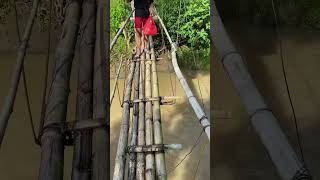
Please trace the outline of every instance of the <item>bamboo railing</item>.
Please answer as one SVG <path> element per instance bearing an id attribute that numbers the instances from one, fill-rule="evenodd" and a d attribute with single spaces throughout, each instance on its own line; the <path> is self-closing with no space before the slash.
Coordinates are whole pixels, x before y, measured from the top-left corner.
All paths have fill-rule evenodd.
<path id="1" fill-rule="evenodd" d="M 196 98 L 193 94 L 188 84 L 181 71 L 177 62 L 177 58 L 176 54 L 177 48 L 176 46 L 171 39 L 171 38 L 162 20 L 159 16 L 157 16 L 161 25 L 162 26 L 169 41 L 171 45 L 172 64 L 177 77 L 179 81 L 182 86 L 185 93 L 189 101 L 189 102 L 193 109 L 200 123 L 203 127 L 208 139 L 209 139 L 210 142 L 210 123 L 208 118 L 202 109 Z"/>

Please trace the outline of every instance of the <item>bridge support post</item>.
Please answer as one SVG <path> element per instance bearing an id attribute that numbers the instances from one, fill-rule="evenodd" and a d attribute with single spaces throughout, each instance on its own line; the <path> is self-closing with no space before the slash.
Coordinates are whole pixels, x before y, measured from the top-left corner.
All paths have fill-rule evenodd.
<path id="1" fill-rule="evenodd" d="M 69 83 L 73 57 L 78 33 L 80 16 L 80 7 L 78 1 L 73 1 L 68 7 L 66 11 L 66 17 L 63 26 L 62 33 L 64 33 L 59 42 L 55 56 L 56 57 L 55 68 L 53 72 L 53 77 L 52 90 L 49 95 L 48 102 L 46 109 L 44 124 L 41 139 L 41 158 L 39 176 L 39 180 L 63 180 L 64 147 L 63 136 L 61 127 L 66 120 L 67 108 L 69 92 Z"/>
<path id="2" fill-rule="evenodd" d="M 93 92 L 93 70 L 94 54 L 95 42 L 96 20 L 96 12 L 97 8 L 95 0 L 84 0 L 82 4 L 82 8 L 81 27 L 85 27 L 82 31 L 80 41 L 79 62 L 78 85 L 76 111 L 76 121 L 81 122 L 88 119 L 92 119 L 93 111 Z M 91 162 L 92 144 L 92 129 L 87 130 L 83 130 L 77 131 L 75 135 L 73 157 L 72 180 L 91 180 L 91 170 L 92 166 Z"/>

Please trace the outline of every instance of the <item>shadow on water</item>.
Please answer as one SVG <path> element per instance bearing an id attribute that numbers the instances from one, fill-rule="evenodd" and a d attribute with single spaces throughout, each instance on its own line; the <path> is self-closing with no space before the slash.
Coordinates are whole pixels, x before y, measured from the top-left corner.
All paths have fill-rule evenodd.
<path id="1" fill-rule="evenodd" d="M 161 106 L 161 110 L 162 126 L 164 143 L 169 144 L 182 144 L 183 149 L 180 151 L 170 151 L 166 153 L 167 172 L 170 172 L 190 150 L 200 133 L 202 129 L 192 109 L 186 99 L 183 91 L 174 73 L 171 76 L 173 81 L 176 80 L 176 88 L 177 96 L 182 96 L 184 99 L 178 100 L 176 104 L 168 106 Z M 201 159 L 196 175 L 195 179 L 209 179 L 210 173 L 209 163 L 210 161 L 210 145 L 204 133 L 200 139 L 200 142 L 193 151 L 193 153 L 180 164 L 176 169 L 169 174 L 168 179 L 182 180 L 183 179 L 193 179 L 196 171 L 196 167 L 199 159 Z M 115 156 L 119 134 L 122 110 L 119 104 L 117 93 L 111 108 L 111 142 L 111 178 L 112 176 Z M 172 96 L 170 78 L 170 74 L 166 70 L 167 65 L 163 66 L 160 65 L 158 69 L 159 71 L 158 75 L 160 87 L 160 96 Z M 209 112 L 210 104 L 209 100 L 210 90 L 210 81 L 209 72 L 198 75 L 201 82 L 201 88 L 205 106 L 206 108 L 206 112 Z M 193 76 L 189 78 L 186 72 L 185 75 L 189 81 L 189 84 L 196 96 L 199 98 L 197 82 Z M 120 80 L 120 92 L 123 92 L 123 80 Z M 111 85 L 114 83 L 111 80 Z"/>
<path id="2" fill-rule="evenodd" d="M 219 179 L 228 180 L 245 179 L 249 180 L 260 179 L 280 179 L 266 151 L 249 122 L 249 118 L 237 93 L 222 66 L 220 60 L 214 59 L 214 63 L 213 68 L 215 76 L 213 79 L 213 96 L 215 109 L 221 109 L 232 112 L 232 119 L 215 119 L 214 151 L 213 156 L 213 177 Z M 320 156 L 315 152 L 319 152 L 320 146 L 315 143 L 320 136 L 320 126 L 319 119 L 320 115 L 318 111 L 320 94 L 318 93 L 320 89 L 319 82 L 319 72 L 317 68 L 320 64 L 317 60 L 320 56 L 316 47 L 319 47 L 320 41 L 320 33 L 303 29 L 299 29 L 281 28 L 285 58 L 285 64 L 288 82 L 294 106 L 296 111 L 305 159 L 310 170 L 315 179 L 320 178 L 319 168 L 316 163 L 320 160 Z M 279 124 L 300 158 L 300 151 L 297 144 L 297 138 L 292 114 L 282 72 L 281 63 L 276 35 L 274 29 L 270 27 L 260 27 L 244 24 L 240 22 L 228 22 L 226 27 L 237 48 L 245 59 L 245 63 L 259 90 L 268 105 L 272 110 L 278 119 Z"/>

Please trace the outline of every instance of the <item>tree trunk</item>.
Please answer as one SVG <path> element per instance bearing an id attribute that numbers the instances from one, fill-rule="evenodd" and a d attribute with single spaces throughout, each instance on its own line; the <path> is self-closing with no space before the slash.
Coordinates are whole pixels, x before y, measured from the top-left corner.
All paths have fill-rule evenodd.
<path id="1" fill-rule="evenodd" d="M 225 31 L 223 24 L 217 11 L 215 4 L 213 3 L 211 15 L 213 16 L 213 24 L 214 34 L 211 36 L 217 50 L 222 58 L 222 62 L 240 96 L 242 99 L 247 111 L 251 118 L 251 123 L 265 146 L 281 177 L 285 180 L 298 179 L 305 177 L 302 179 L 312 179 L 304 175 L 309 174 L 305 169 L 303 164 L 299 159 L 293 149 L 290 145 L 285 135 L 280 128 L 275 117 L 272 112 L 267 106 L 263 98 L 256 88 L 255 84 L 246 68 L 240 55 L 236 50 L 232 42 Z"/>
<path id="2" fill-rule="evenodd" d="M 41 158 L 39 180 L 63 180 L 64 148 L 63 135 L 61 131 L 61 127 L 66 120 L 68 98 L 69 92 L 69 85 L 72 62 L 78 33 L 80 14 L 80 9 L 78 1 L 73 1 L 68 7 L 66 11 L 66 17 L 63 26 L 62 35 L 57 48 L 55 59 L 56 59 L 56 63 L 53 75 L 52 91 L 49 95 L 46 111 L 46 117 L 45 117 L 43 134 L 41 137 Z"/>
<path id="3" fill-rule="evenodd" d="M 93 102 L 92 95 L 93 87 L 93 73 L 94 51 L 95 43 L 96 21 L 96 0 L 84 0 L 82 6 L 81 28 L 83 27 L 80 38 L 79 64 L 78 83 L 76 114 L 76 121 L 81 121 L 89 119 L 92 119 L 93 107 L 92 108 Z M 73 159 L 72 180 L 91 180 L 91 171 L 92 135 L 92 130 L 82 130 L 76 132 L 74 147 Z"/>

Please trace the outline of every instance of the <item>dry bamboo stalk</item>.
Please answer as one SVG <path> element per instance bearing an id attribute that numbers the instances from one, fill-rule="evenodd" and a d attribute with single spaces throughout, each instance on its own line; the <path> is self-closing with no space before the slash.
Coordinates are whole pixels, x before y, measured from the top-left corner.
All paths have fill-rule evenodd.
<path id="1" fill-rule="evenodd" d="M 137 145 L 138 118 L 139 112 L 139 103 L 133 103 L 132 123 L 131 130 L 131 140 L 130 145 L 133 146 Z M 129 163 L 128 180 L 135 180 L 136 170 L 136 163 L 137 155 L 136 153 L 132 153 L 130 154 L 129 155 Z M 135 64 L 134 83 L 134 95 L 133 99 L 138 99 L 139 97 L 139 84 L 140 66 L 140 62 L 136 61 Z"/>
<path id="2" fill-rule="evenodd" d="M 209 140 L 210 142 L 210 123 L 208 118 L 202 109 L 200 105 L 195 97 L 192 92 L 188 84 L 181 71 L 177 62 L 176 52 L 176 48 L 177 48 L 174 43 L 173 43 L 167 30 L 161 18 L 158 16 L 159 21 L 163 28 L 168 39 L 171 44 L 172 54 L 172 61 L 173 67 L 177 77 L 179 80 L 184 90 L 186 95 L 188 98 L 189 102 L 193 109 L 196 115 L 199 120 L 201 125 L 202 125 Z"/>
<path id="3" fill-rule="evenodd" d="M 65 20 L 63 24 L 62 34 L 64 34 L 61 38 L 59 42 L 55 56 L 56 62 L 55 68 L 53 74 L 52 90 L 49 96 L 46 108 L 46 113 L 43 133 L 41 137 L 41 159 L 39 175 L 39 180 L 63 180 L 64 145 L 63 142 L 63 135 L 61 131 L 62 122 L 63 124 L 66 119 L 69 90 L 69 85 L 71 69 L 78 32 L 80 16 L 80 7 L 78 1 L 73 1 L 67 7 Z"/>
<path id="4" fill-rule="evenodd" d="M 4 136 L 5 132 L 11 113 L 12 113 L 15 99 L 22 70 L 29 40 L 31 35 L 32 30 L 36 15 L 40 0 L 34 0 L 30 15 L 27 22 L 22 41 L 21 42 L 17 55 L 17 61 L 11 81 L 11 85 L 9 91 L 2 109 L 1 108 L 0 119 L 0 149 Z"/>
<path id="5" fill-rule="evenodd" d="M 97 3 L 96 29 L 95 52 L 94 60 L 93 89 L 93 119 L 103 119 L 102 123 L 106 123 L 106 126 L 101 127 L 93 129 L 92 148 L 92 180 L 97 180 L 108 179 L 110 176 L 109 165 L 110 159 L 109 154 L 110 150 L 110 142 L 109 140 L 110 132 L 108 127 L 109 121 L 107 114 L 108 109 L 109 99 L 107 99 L 107 95 L 109 91 L 109 88 L 106 88 L 107 84 L 108 72 L 109 67 L 107 67 L 109 59 L 106 59 L 104 49 L 105 51 L 104 44 L 104 27 L 103 22 L 105 22 L 104 15 L 105 12 L 103 6 L 104 1 L 98 0 Z"/>
<path id="6" fill-rule="evenodd" d="M 145 122 L 146 124 L 145 129 L 146 141 L 146 145 L 152 145 L 154 144 L 153 137 L 153 122 L 152 117 L 153 119 L 152 112 L 152 103 L 153 102 L 150 101 L 146 102 L 146 107 Z M 145 172 L 146 176 L 146 180 L 154 180 L 155 178 L 155 170 L 154 153 L 147 153 L 146 156 L 146 167 Z M 151 77 L 151 63 L 150 61 L 146 61 L 145 72 L 146 70 L 145 79 L 145 92 L 146 98 L 151 98 L 152 96 Z M 150 55 L 146 53 L 146 59 L 150 59 Z"/>
<path id="7" fill-rule="evenodd" d="M 138 145 L 145 145 L 145 102 L 139 102 L 139 110 L 138 129 Z M 144 99 L 145 97 L 145 81 L 144 83 L 145 77 L 145 54 L 143 53 L 140 58 L 141 62 L 140 61 L 140 65 L 139 94 L 139 99 Z M 144 153 L 137 153 L 137 162 L 136 179 L 139 180 L 144 180 L 145 178 L 145 157 Z"/>
<path id="8" fill-rule="evenodd" d="M 212 18 L 214 18 L 213 24 L 214 34 L 212 38 L 214 44 L 222 58 L 222 62 L 242 100 L 250 117 L 251 122 L 255 130 L 266 148 L 282 179 L 286 180 L 297 179 L 312 179 L 307 177 L 308 173 L 303 164 L 299 159 L 292 147 L 290 145 L 286 136 L 283 132 L 278 124 L 277 120 L 270 109 L 269 110 L 262 96 L 256 87 L 254 82 L 244 64 L 241 55 L 236 50 L 224 27 L 215 5 L 213 0 L 211 11 Z"/>
<path id="9" fill-rule="evenodd" d="M 163 144 L 163 139 L 161 123 L 161 119 L 160 102 L 159 100 L 155 100 L 157 101 L 153 101 L 153 118 L 154 138 L 154 144 Z M 153 85 L 152 92 L 152 97 L 154 98 L 158 98 L 159 96 L 159 86 L 158 81 L 156 64 L 156 60 L 153 42 L 152 36 L 149 36 L 150 48 L 151 48 L 152 76 L 152 81 Z M 158 180 L 166 180 L 167 178 L 165 159 L 165 157 L 164 152 L 156 152 L 155 154 L 156 168 L 156 175 Z"/>
<path id="10" fill-rule="evenodd" d="M 94 55 L 96 23 L 96 0 L 84 0 L 82 4 L 82 8 L 81 27 L 86 27 L 81 31 L 80 45 L 79 54 L 80 52 L 79 61 L 78 86 L 77 102 L 76 111 L 76 121 L 84 121 L 88 119 L 92 119 L 93 109 L 93 96 L 92 92 L 93 88 L 93 65 Z M 75 137 L 73 159 L 72 180 L 91 180 L 91 164 L 92 142 L 92 130 L 88 130 L 81 130 L 77 132 Z"/>
<path id="11" fill-rule="evenodd" d="M 120 132 L 117 151 L 116 155 L 114 171 L 113 178 L 113 180 L 123 180 L 125 175 L 125 173 L 126 151 L 128 142 L 128 135 L 130 120 L 130 106 L 129 101 L 131 97 L 131 89 L 133 77 L 135 69 L 135 64 L 133 60 L 130 65 L 129 73 L 127 77 L 123 104 L 122 119 Z"/>

